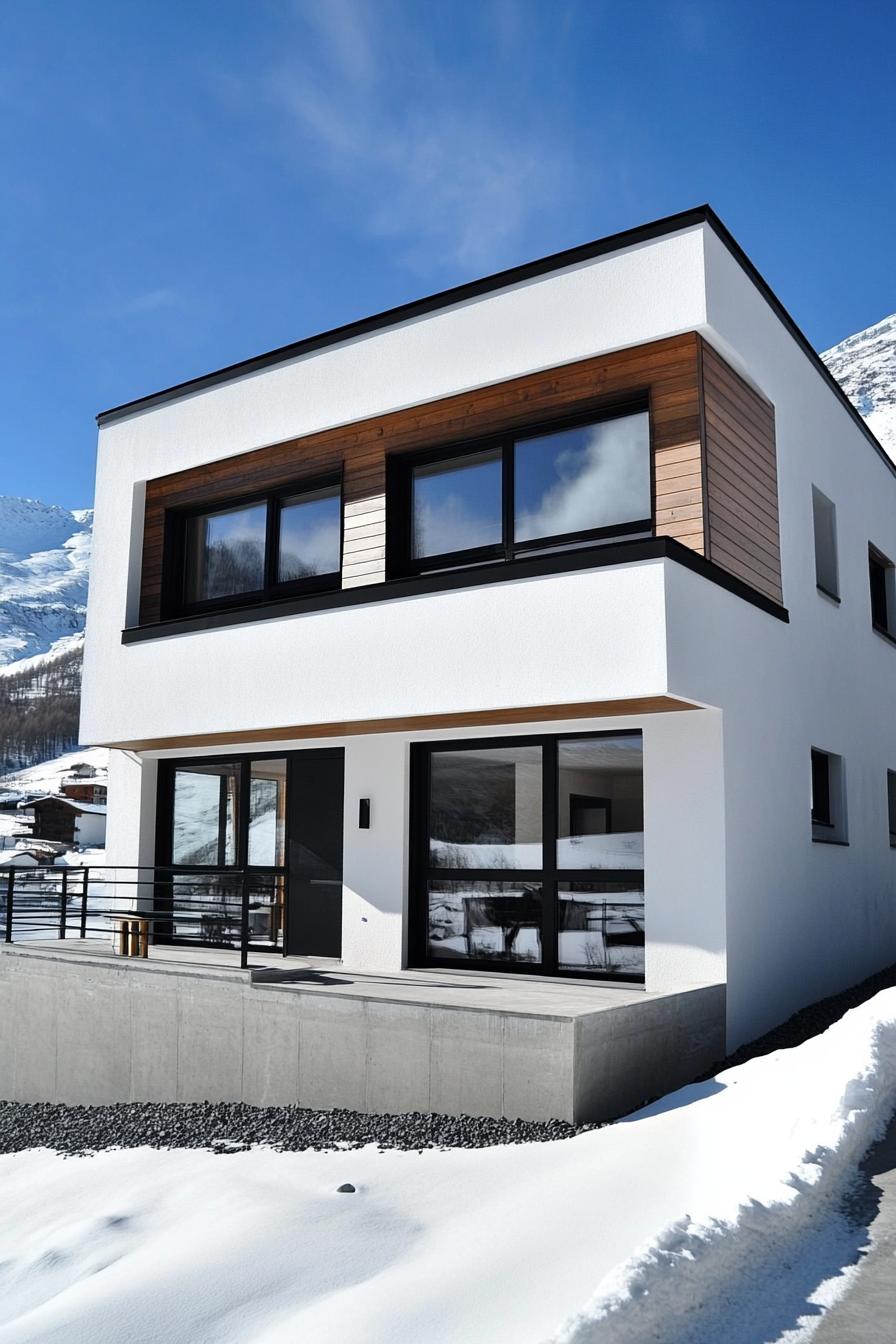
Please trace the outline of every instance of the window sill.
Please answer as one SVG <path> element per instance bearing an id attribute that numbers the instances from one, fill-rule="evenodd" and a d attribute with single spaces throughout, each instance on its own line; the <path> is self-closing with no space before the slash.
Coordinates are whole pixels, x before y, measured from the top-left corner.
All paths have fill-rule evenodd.
<path id="1" fill-rule="evenodd" d="M 850 842 L 846 840 L 816 836 L 812 836 L 812 843 L 816 844 L 843 847 L 849 847 Z"/>
<path id="2" fill-rule="evenodd" d="M 816 584 L 817 592 L 832 603 L 839 607 L 841 604 L 841 600 L 840 596 L 819 583 Z"/>
<path id="3" fill-rule="evenodd" d="M 872 623 L 872 630 L 883 639 L 892 645 L 896 645 L 896 637 L 888 630 L 881 626 Z"/>
<path id="4" fill-rule="evenodd" d="M 499 563 L 372 583 L 189 616 L 183 616 L 123 629 L 123 645 L 230 626 L 398 599 L 531 578 L 666 558 L 677 562 L 786 624 L 790 620 L 787 609 L 674 539 L 665 536 L 599 545 L 574 551 L 555 552 Z"/>

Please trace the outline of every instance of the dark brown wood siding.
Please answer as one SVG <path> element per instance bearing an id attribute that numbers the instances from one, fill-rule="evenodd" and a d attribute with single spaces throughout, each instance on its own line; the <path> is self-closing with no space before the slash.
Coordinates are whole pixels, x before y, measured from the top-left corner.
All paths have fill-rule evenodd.
<path id="1" fill-rule="evenodd" d="M 698 336 L 689 334 L 585 360 L 253 451 L 155 479 L 147 482 L 140 612 L 140 623 L 156 622 L 162 615 L 162 574 L 165 510 L 193 505 L 215 504 L 338 469 L 343 469 L 345 521 L 343 561 L 343 586 L 378 583 L 385 578 L 385 479 L 387 454 L 443 445 L 518 428 L 572 412 L 602 411 L 633 397 L 649 397 L 653 448 L 657 533 L 676 537 L 702 554 L 704 550 L 700 429 Z"/>
<path id="2" fill-rule="evenodd" d="M 774 406 L 742 379 L 706 342 L 701 342 L 702 381 L 705 431 L 707 558 L 779 603 L 782 597 Z"/>

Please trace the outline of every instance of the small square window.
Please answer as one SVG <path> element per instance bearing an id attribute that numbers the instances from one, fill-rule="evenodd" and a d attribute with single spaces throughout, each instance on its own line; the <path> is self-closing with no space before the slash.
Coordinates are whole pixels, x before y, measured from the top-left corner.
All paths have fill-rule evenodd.
<path id="1" fill-rule="evenodd" d="M 813 485 L 812 490 L 816 581 L 818 588 L 830 597 L 839 600 L 839 584 L 836 529 L 836 508 L 832 502 Z"/>
<path id="2" fill-rule="evenodd" d="M 811 748 L 811 820 L 813 840 L 821 842 L 847 844 L 845 773 L 842 757 L 816 748 Z"/>
<path id="3" fill-rule="evenodd" d="M 896 848 L 896 771 L 887 770 L 887 792 L 890 846 Z"/>
<path id="4" fill-rule="evenodd" d="M 896 572 L 891 561 L 873 546 L 869 546 L 869 576 L 872 625 L 878 631 L 895 638 L 894 619 L 896 612 Z"/>

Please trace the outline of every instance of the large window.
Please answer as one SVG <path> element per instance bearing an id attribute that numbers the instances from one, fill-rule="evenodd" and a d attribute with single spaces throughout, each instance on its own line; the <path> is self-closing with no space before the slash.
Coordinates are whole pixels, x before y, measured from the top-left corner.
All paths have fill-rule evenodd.
<path id="1" fill-rule="evenodd" d="M 219 508 L 171 515 L 168 520 L 167 613 L 203 611 L 338 586 L 341 566 L 342 528 L 341 483 L 335 478 L 246 502 Z"/>
<path id="2" fill-rule="evenodd" d="M 643 793 L 642 737 L 638 731 L 574 736 L 509 739 L 423 745 L 414 748 L 413 874 L 416 954 L 424 963 L 639 980 L 644 974 Z"/>
<path id="3" fill-rule="evenodd" d="M 569 424 L 538 433 L 508 435 L 491 441 L 409 458 L 393 457 L 389 463 L 389 544 L 390 572 L 413 573 L 518 556 L 536 549 L 563 547 L 651 532 L 652 520 L 650 442 L 648 412 L 628 410 L 603 419 Z"/>

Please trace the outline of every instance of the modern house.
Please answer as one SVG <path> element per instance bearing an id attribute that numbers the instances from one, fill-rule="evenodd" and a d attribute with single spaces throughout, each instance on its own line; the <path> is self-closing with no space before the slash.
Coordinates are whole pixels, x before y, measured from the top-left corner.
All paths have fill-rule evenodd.
<path id="1" fill-rule="evenodd" d="M 802 333 L 708 206 L 531 263 L 348 325 L 100 414 L 94 549 L 84 670 L 82 741 L 112 747 L 108 818 L 109 861 L 143 866 L 155 883 L 153 953 L 251 943 L 252 960 L 292 978 L 213 991 L 182 967 L 177 992 L 182 1061 L 190 1051 L 204 1083 L 178 1076 L 176 1095 L 236 1094 L 238 1082 L 211 1083 L 198 1042 L 214 1029 L 231 1078 L 243 1077 L 241 1096 L 397 1110 L 430 1107 L 594 1118 L 683 1081 L 803 1005 L 896 960 L 896 470 Z M 157 978 L 140 1020 L 158 1036 L 171 1021 Z M 146 983 L 154 958 L 127 972 L 132 987 Z M 188 896 L 202 885 L 202 910 L 191 917 Z"/>

